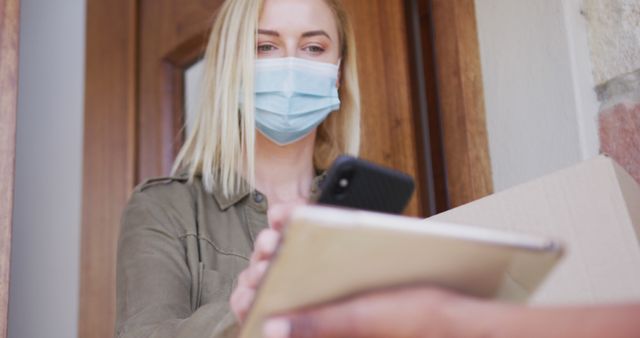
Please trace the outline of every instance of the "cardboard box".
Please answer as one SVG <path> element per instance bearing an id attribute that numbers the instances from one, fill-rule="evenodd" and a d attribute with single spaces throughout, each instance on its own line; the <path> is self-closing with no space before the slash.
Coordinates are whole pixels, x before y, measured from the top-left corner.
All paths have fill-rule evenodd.
<path id="1" fill-rule="evenodd" d="M 569 168 L 498 193 L 434 216 L 429 219 L 549 236 L 563 240 L 566 246 L 566 256 L 540 288 L 531 301 L 535 304 L 581 304 L 640 301 L 640 187 L 629 174 L 611 159 L 601 156 Z"/>

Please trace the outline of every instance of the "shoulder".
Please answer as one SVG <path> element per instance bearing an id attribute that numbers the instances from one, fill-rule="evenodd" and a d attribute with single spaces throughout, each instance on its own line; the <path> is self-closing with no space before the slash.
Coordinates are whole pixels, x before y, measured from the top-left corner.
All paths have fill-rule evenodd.
<path id="1" fill-rule="evenodd" d="M 195 216 L 196 209 L 195 205 L 196 201 L 195 197 L 202 188 L 199 179 L 190 180 L 187 175 L 158 177 L 145 180 L 135 188 L 124 211 L 123 218 L 123 222 L 127 223 L 133 220 L 142 221 L 145 223 L 176 223 L 185 225 L 191 223 Z"/>
<path id="2" fill-rule="evenodd" d="M 194 182 L 190 182 L 188 175 L 184 174 L 180 174 L 180 175 L 157 177 L 147 179 L 135 187 L 133 194 L 143 194 L 158 195 L 185 190 L 188 190 Z"/>
<path id="3" fill-rule="evenodd" d="M 139 198 L 146 200 L 152 203 L 158 203 L 163 204 L 179 202 L 185 200 L 192 199 L 193 191 L 199 183 L 193 180 L 189 180 L 189 177 L 185 175 L 177 175 L 175 176 L 168 176 L 151 178 L 144 181 L 135 187 L 131 197 L 132 199 Z"/>

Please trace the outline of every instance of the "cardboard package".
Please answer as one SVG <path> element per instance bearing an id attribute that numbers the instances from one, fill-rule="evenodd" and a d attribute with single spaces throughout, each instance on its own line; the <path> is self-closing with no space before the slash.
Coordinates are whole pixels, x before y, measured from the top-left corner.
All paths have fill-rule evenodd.
<path id="1" fill-rule="evenodd" d="M 526 302 L 562 255 L 562 248 L 557 242 L 537 236 L 520 235 L 474 226 L 469 226 L 430 221 L 427 227 L 421 219 L 321 206 L 306 206 L 297 209 L 292 215 L 277 253 L 260 285 L 239 337 L 248 338 L 260 337 L 262 323 L 266 316 L 342 298 L 368 290 L 425 282 L 454 290 L 472 296 L 512 302 Z"/>
<path id="2" fill-rule="evenodd" d="M 435 284 L 461 290 L 465 293 L 511 301 L 525 300 L 534 290 L 558 255 L 558 251 L 548 251 L 537 266 L 532 259 L 540 260 L 539 256 L 526 251 L 512 251 L 526 243 L 538 243 L 530 248 L 544 248 L 547 236 L 563 241 L 565 246 L 564 257 L 528 301 L 534 304 L 580 304 L 640 301 L 640 187 L 633 178 L 611 159 L 601 156 L 572 167 L 492 195 L 424 220 L 317 207 L 309 207 L 294 218 L 287 233 L 297 240 L 288 242 L 286 236 L 275 261 L 262 283 L 241 337 L 258 337 L 263 316 L 326 301 L 364 290 L 419 280 L 433 280 Z M 518 237 L 518 246 L 505 245 L 510 235 L 503 232 L 539 235 L 528 239 Z M 465 224 L 473 227 L 457 227 L 447 223 Z M 504 233 L 492 233 L 483 228 L 499 230 Z M 315 257 L 311 265 L 305 255 Z M 322 267 L 331 267 L 328 275 Z"/>
<path id="3" fill-rule="evenodd" d="M 433 220 L 474 225 L 511 231 L 549 236 L 563 240 L 566 246 L 565 257 L 542 285 L 531 301 L 535 304 L 581 304 L 640 301 L 640 186 L 614 161 L 604 156 L 600 156 L 564 170 L 492 195 L 429 218 Z"/>

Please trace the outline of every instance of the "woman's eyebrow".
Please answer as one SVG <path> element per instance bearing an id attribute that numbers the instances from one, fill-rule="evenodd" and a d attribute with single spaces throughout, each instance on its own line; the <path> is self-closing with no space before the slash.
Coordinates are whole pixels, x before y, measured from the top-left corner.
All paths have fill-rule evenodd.
<path id="1" fill-rule="evenodd" d="M 261 34 L 274 36 L 279 37 L 280 35 L 277 31 L 271 30 L 258 29 L 258 34 Z"/>
<path id="2" fill-rule="evenodd" d="M 302 34 L 301 37 L 306 38 L 321 35 L 325 36 L 330 40 L 332 39 L 331 38 L 326 31 L 322 30 L 317 30 L 313 31 L 309 31 Z M 258 34 L 268 35 L 278 37 L 280 36 L 279 32 L 272 30 L 258 29 Z"/>
<path id="3" fill-rule="evenodd" d="M 315 36 L 322 35 L 326 36 L 330 41 L 331 39 L 331 37 L 323 30 L 317 30 L 315 31 L 309 31 L 302 34 L 303 39 L 304 38 L 311 37 Z"/>

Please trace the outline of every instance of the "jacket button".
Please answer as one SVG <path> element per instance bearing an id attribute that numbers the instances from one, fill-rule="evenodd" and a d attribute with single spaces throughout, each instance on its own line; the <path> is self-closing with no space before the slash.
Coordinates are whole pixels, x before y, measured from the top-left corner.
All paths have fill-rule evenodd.
<path id="1" fill-rule="evenodd" d="M 256 203 L 260 203 L 264 200 L 264 196 L 260 193 L 257 193 L 257 191 L 254 196 L 254 200 Z"/>

